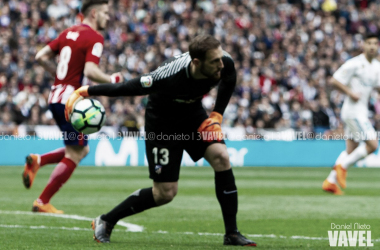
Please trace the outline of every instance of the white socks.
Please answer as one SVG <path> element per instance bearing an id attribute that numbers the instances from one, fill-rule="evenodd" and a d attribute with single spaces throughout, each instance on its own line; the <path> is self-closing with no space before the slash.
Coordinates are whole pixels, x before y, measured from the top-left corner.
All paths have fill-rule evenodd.
<path id="1" fill-rule="evenodd" d="M 347 151 L 342 151 L 338 158 L 337 159 L 335 163 L 335 165 L 336 165 L 342 162 L 345 157 L 347 157 L 348 153 L 347 155 Z"/>
<path id="2" fill-rule="evenodd" d="M 364 144 L 361 144 L 352 152 L 347 156 L 343 158 L 343 159 L 340 163 L 344 169 L 346 169 L 351 165 L 352 165 L 361 159 L 368 155 L 367 149 L 366 148 L 366 144 L 362 143 Z"/>
<path id="3" fill-rule="evenodd" d="M 358 146 L 355 150 L 348 155 L 346 151 L 342 151 L 335 163 L 335 165 L 340 164 L 341 164 L 344 169 L 346 169 L 350 166 L 354 164 L 361 159 L 368 155 L 367 149 L 366 148 L 366 144 L 363 143 Z M 335 184 L 337 183 L 336 178 L 336 172 L 333 168 L 326 180 L 331 183 Z"/>
<path id="4" fill-rule="evenodd" d="M 335 170 L 333 169 L 330 173 L 328 177 L 327 176 L 327 181 L 331 183 L 335 184 L 337 183 L 336 176 L 337 175 Z"/>
<path id="5" fill-rule="evenodd" d="M 328 182 L 335 184 L 337 183 L 336 176 L 336 171 L 333 169 L 330 173 L 328 177 L 327 178 Z M 348 156 L 346 151 L 342 151 L 338 158 L 337 159 L 335 163 L 335 165 L 336 165 L 342 162 L 344 158 Z"/>

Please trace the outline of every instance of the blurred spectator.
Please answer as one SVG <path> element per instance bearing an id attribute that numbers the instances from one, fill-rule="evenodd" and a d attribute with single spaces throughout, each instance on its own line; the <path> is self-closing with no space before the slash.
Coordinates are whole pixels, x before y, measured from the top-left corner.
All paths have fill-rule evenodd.
<path id="1" fill-rule="evenodd" d="M 63 16 L 65 16 L 69 14 L 69 7 L 60 0 L 53 0 L 51 4 L 47 7 L 47 13 L 50 18 L 58 19 L 59 18 Z"/>
<path id="2" fill-rule="evenodd" d="M 313 113 L 313 121 L 314 129 L 315 133 L 318 133 L 323 134 L 332 127 L 329 125 L 332 124 L 335 117 L 333 112 L 329 105 L 328 100 L 327 98 L 322 98 L 319 105 L 317 102 L 312 102 L 311 108 Z"/>
<path id="3" fill-rule="evenodd" d="M 14 122 L 12 120 L 12 116 L 10 112 L 3 112 L 1 116 L 0 123 L 0 127 L 1 135 L 11 135 L 13 134 L 16 127 Z"/>
<path id="4" fill-rule="evenodd" d="M 122 70 L 126 79 L 130 79 L 140 74 L 147 73 L 156 68 L 166 59 L 187 51 L 189 40 L 199 34 L 210 33 L 222 42 L 222 46 L 234 59 L 237 72 L 237 88 L 225 111 L 223 126 L 243 128 L 247 134 L 252 134 L 259 129 L 290 129 L 323 133 L 339 133 L 342 129 L 339 115 L 344 96 L 327 85 L 331 76 L 344 61 L 360 53 L 360 45 L 363 35 L 368 31 L 379 33 L 380 25 L 380 1 L 312 0 L 287 0 L 247 1 L 217 0 L 202 1 L 182 0 L 169 1 L 153 0 L 110 1 L 110 22 L 104 33 L 104 50 L 100 65 L 101 69 L 111 72 Z M 36 52 L 56 37 L 65 28 L 79 22 L 80 18 L 78 14 L 81 2 L 77 0 L 27 1 L 0 1 L 0 112 L 1 130 L 12 131 L 5 127 L 21 124 L 52 124 L 51 116 L 47 110 L 47 100 L 50 86 L 54 79 L 33 61 Z M 146 99 L 98 97 L 106 108 L 107 118 L 106 124 L 121 130 L 142 130 Z M 371 119 L 376 127 L 380 129 L 380 98 L 375 92 L 371 101 L 374 113 Z M 208 112 L 212 111 L 217 92 L 216 88 L 203 98 L 203 104 Z"/>

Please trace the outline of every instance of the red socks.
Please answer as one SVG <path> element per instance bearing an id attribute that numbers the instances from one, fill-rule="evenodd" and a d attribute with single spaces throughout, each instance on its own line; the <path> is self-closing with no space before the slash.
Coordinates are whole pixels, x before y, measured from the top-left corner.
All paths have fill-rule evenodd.
<path id="1" fill-rule="evenodd" d="M 47 164 L 51 164 L 60 162 L 63 158 L 65 154 L 65 147 L 63 147 L 50 152 L 44 154 L 40 156 L 40 166 L 43 166 Z"/>
<path id="2" fill-rule="evenodd" d="M 43 203 L 44 204 L 49 203 L 49 202 L 51 198 L 62 186 L 70 177 L 76 167 L 76 165 L 71 159 L 67 158 L 64 157 L 58 164 L 55 168 L 51 175 L 47 185 L 41 194 L 39 198 Z"/>

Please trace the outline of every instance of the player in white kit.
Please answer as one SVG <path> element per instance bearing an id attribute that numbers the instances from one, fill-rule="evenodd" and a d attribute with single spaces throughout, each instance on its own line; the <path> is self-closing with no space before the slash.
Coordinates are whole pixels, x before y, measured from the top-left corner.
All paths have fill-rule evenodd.
<path id="1" fill-rule="evenodd" d="M 346 179 L 348 167 L 375 151 L 378 146 L 377 134 L 368 118 L 368 105 L 370 94 L 373 89 L 380 89 L 380 63 L 376 58 L 379 46 L 379 40 L 377 35 L 373 34 L 369 34 L 364 38 L 363 53 L 347 61 L 334 73 L 332 81 L 334 86 L 346 95 L 341 112 L 341 117 L 345 127 L 346 150 L 341 153 L 336 161 L 335 165 L 327 178 L 322 185 L 323 190 L 338 195 L 344 194 L 339 187 L 346 188 Z M 361 141 L 366 143 L 359 144 Z"/>

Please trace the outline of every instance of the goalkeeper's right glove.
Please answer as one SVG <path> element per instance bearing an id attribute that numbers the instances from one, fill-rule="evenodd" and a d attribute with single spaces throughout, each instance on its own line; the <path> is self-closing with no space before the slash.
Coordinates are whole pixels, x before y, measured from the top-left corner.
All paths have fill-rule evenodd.
<path id="1" fill-rule="evenodd" d="M 215 111 L 213 111 L 207 119 L 203 121 L 203 122 L 197 130 L 203 140 L 207 142 L 211 142 L 215 140 L 219 142 L 223 140 L 223 135 L 221 127 L 223 116 L 219 113 Z"/>
<path id="2" fill-rule="evenodd" d="M 84 97 L 88 97 L 89 96 L 88 91 L 89 86 L 83 86 L 79 88 L 72 93 L 66 103 L 65 108 L 65 117 L 66 121 L 70 122 L 70 119 L 75 106 L 78 102 L 84 99 Z"/>

